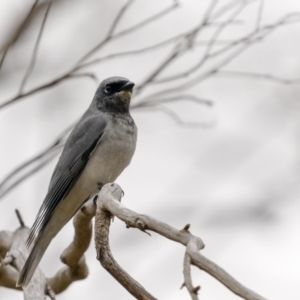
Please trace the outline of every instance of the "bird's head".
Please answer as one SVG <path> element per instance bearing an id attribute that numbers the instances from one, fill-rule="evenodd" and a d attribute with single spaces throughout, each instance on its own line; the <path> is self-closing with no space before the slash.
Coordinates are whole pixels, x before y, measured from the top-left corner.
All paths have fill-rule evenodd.
<path id="1" fill-rule="evenodd" d="M 103 111 L 118 113 L 125 113 L 129 111 L 129 107 L 133 88 L 134 87 L 134 83 L 123 77 L 111 77 L 102 81 L 97 90 L 94 99 L 96 103 L 97 108 Z"/>

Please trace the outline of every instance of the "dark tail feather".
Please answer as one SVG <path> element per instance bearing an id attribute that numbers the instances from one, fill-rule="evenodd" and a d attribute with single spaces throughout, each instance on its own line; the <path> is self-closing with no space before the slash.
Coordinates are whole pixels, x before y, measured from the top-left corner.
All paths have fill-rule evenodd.
<path id="1" fill-rule="evenodd" d="M 26 287 L 29 283 L 36 269 L 46 250 L 51 241 L 51 239 L 45 239 L 45 237 L 41 238 L 38 238 L 38 239 L 30 253 L 21 272 L 17 283 L 16 286 L 19 286 Z"/>

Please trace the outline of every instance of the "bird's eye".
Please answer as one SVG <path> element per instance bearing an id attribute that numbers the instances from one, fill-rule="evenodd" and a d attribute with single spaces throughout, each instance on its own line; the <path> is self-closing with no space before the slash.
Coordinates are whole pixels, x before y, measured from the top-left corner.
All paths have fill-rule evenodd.
<path id="1" fill-rule="evenodd" d="M 107 95 L 111 93 L 112 91 L 112 90 L 111 86 L 107 85 L 109 86 L 106 86 L 104 90 L 105 94 L 107 94 Z"/>

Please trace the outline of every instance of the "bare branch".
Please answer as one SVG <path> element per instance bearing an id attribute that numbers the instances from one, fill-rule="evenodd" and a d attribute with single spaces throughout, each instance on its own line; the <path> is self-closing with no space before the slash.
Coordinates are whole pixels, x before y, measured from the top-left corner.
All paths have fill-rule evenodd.
<path id="1" fill-rule="evenodd" d="M 141 100 L 137 103 L 132 105 L 130 109 L 137 109 L 143 107 L 153 106 L 166 103 L 171 103 L 183 101 L 189 101 L 193 102 L 197 104 L 209 106 L 213 106 L 213 101 L 209 99 L 201 98 L 197 97 L 193 95 L 185 94 L 181 94 L 183 95 L 169 97 L 149 99 L 150 98 L 145 98 L 148 100 L 143 101 Z"/>
<path id="2" fill-rule="evenodd" d="M 175 47 L 172 54 L 166 59 L 136 88 L 136 93 L 139 94 L 142 89 L 151 82 L 171 63 L 180 55 L 185 52 L 192 47 L 193 41 L 199 32 L 206 26 L 209 21 L 209 18 L 218 1 L 219 0 L 215 0 L 210 3 L 210 4 L 202 20 L 201 21 L 199 26 L 198 26 L 185 36 L 183 41 L 175 46 Z"/>
<path id="3" fill-rule="evenodd" d="M 13 241 L 10 249 L 6 256 L 6 259 L 12 258 L 11 260 L 11 264 L 18 273 L 21 271 L 28 255 L 30 249 L 25 246 L 25 242 L 28 236 L 29 232 L 29 228 L 24 226 L 17 229 L 14 233 L 13 237 Z M 38 300 L 44 300 L 45 296 L 46 280 L 40 268 L 37 268 L 28 286 L 24 290 L 24 299 L 27 300 L 35 299 Z M 18 278 L 17 274 L 14 274 L 14 279 Z"/>
<path id="4" fill-rule="evenodd" d="M 8 100 L 4 101 L 4 103 L 0 104 L 0 109 L 10 105 L 15 102 L 23 98 L 27 97 L 36 93 L 54 86 L 62 82 L 67 79 L 79 78 L 84 77 L 91 78 L 95 81 L 95 76 L 90 73 L 78 74 L 73 74 L 73 69 L 65 74 L 53 80 L 39 86 L 28 91 L 18 95 Z"/>
<path id="5" fill-rule="evenodd" d="M 25 224 L 21 215 L 18 209 L 15 209 L 15 212 L 19 221 L 20 225 L 20 227 L 25 227 Z"/>
<path id="6" fill-rule="evenodd" d="M 80 66 L 80 64 L 105 45 L 109 41 L 133 32 L 140 29 L 145 26 L 162 17 L 174 10 L 174 9 L 178 7 L 178 3 L 176 1 L 174 4 L 158 13 L 144 20 L 133 26 L 119 32 L 113 35 L 107 35 L 103 40 L 90 50 L 76 63 L 76 67 Z M 119 23 L 121 19 L 121 18 L 124 14 L 124 13 L 133 2 L 129 0 L 125 6 L 124 12 L 122 12 L 119 19 L 117 15 L 118 21 Z M 115 20 L 112 25 L 112 27 L 114 26 L 115 22 Z M 120 10 L 122 11 L 124 7 Z M 110 29 L 109 32 L 111 31 Z"/>
<path id="7" fill-rule="evenodd" d="M 31 18 L 37 6 L 38 6 L 39 0 L 35 0 L 29 12 L 24 21 L 21 25 L 17 31 L 15 35 L 12 39 L 8 44 L 4 50 L 0 61 L 0 71 L 6 56 L 10 48 L 17 40 L 21 34 L 26 25 Z"/>
<path id="8" fill-rule="evenodd" d="M 214 123 L 215 122 L 197 122 L 183 121 L 178 114 L 169 108 L 161 104 L 158 104 L 154 106 L 150 105 L 146 106 L 141 106 L 141 108 L 143 108 L 147 110 L 161 111 L 173 119 L 179 126 L 193 128 L 212 128 Z"/>
<path id="9" fill-rule="evenodd" d="M 125 56 L 140 54 L 157 49 L 161 47 L 163 47 L 175 41 L 176 41 L 184 36 L 184 34 L 181 34 L 153 45 L 148 46 L 143 48 L 134 50 L 115 53 L 102 57 L 93 60 L 86 63 L 83 63 L 76 67 L 75 70 L 81 69 L 88 66 L 96 64 L 103 61 L 120 57 Z"/>
<path id="10" fill-rule="evenodd" d="M 220 23 L 220 25 L 210 39 L 205 51 L 199 62 L 197 63 L 192 67 L 184 71 L 174 75 L 160 79 L 155 81 L 155 83 L 162 83 L 175 80 L 181 78 L 186 77 L 190 75 L 199 69 L 203 66 L 210 56 L 210 52 L 211 52 L 214 45 L 218 38 L 218 37 L 227 26 L 231 24 L 234 20 L 243 10 L 248 4 L 247 2 L 241 4 L 235 12 L 225 21 Z M 208 18 L 210 14 L 207 13 L 207 15 L 205 21 L 206 22 L 210 22 Z"/>
<path id="11" fill-rule="evenodd" d="M 262 20 L 264 5 L 264 0 L 260 0 L 259 6 L 258 8 L 258 12 L 255 28 L 256 31 L 258 31 L 260 27 Z"/>
<path id="12" fill-rule="evenodd" d="M 75 231 L 75 234 L 73 240 L 69 246 L 64 250 L 61 256 L 61 260 L 66 266 L 62 268 L 51 278 L 47 279 L 48 284 L 53 290 L 57 294 L 61 293 L 68 288 L 70 284 L 77 280 L 85 279 L 88 275 L 88 268 L 85 262 L 84 256 L 84 252 L 88 249 L 91 239 L 92 235 L 92 221 L 91 221 L 94 216 L 96 211 L 96 207 L 91 198 L 89 201 L 85 203 L 77 213 L 73 219 L 73 223 Z"/>
<path id="13" fill-rule="evenodd" d="M 23 79 L 19 90 L 19 94 L 23 94 L 22 93 L 27 81 L 29 78 L 34 68 L 37 56 L 39 46 L 40 42 L 43 32 L 48 15 L 52 4 L 52 0 L 50 0 L 46 9 L 42 22 L 38 35 L 32 54 L 30 62 L 26 72 Z"/>
<path id="14" fill-rule="evenodd" d="M 153 300 L 157 299 L 149 293 L 136 281 L 119 266 L 112 255 L 109 244 L 109 230 L 111 215 L 104 207 L 102 204 L 103 197 L 107 196 L 104 191 L 99 193 L 99 196 L 97 202 L 97 207 L 95 219 L 95 243 L 97 254 L 97 258 L 100 262 L 103 267 L 115 278 L 125 289 L 137 299 L 142 300 Z M 110 188 L 110 193 L 115 197 L 116 201 L 120 201 L 123 193 L 119 186 L 115 187 L 113 182 L 112 184 L 108 184 Z"/>
<path id="15" fill-rule="evenodd" d="M 157 220 L 149 216 L 139 214 L 126 208 L 120 201 L 122 195 L 122 191 L 121 187 L 114 183 L 115 184 L 108 184 L 104 185 L 99 193 L 99 200 L 101 204 L 99 208 L 101 211 L 106 210 L 124 222 L 129 227 L 137 228 L 141 230 L 151 230 L 169 239 L 186 246 L 187 253 L 191 258 L 192 264 L 193 264 L 211 275 L 233 292 L 243 298 L 249 300 L 265 300 L 265 299 L 241 284 L 220 267 L 199 253 L 199 250 L 203 249 L 204 245 L 203 241 L 199 237 L 192 235 L 188 230 L 178 230 L 165 223 Z M 96 240 L 99 244 L 108 242 L 108 236 L 105 241 L 101 240 Z M 98 231 L 102 229 L 94 229 Z M 107 222 L 109 221 L 109 214 Z M 105 226 L 109 226 L 109 222 L 108 224 Z M 101 233 L 105 236 L 105 233 Z"/>
<path id="16" fill-rule="evenodd" d="M 51 161 L 58 153 L 64 145 L 67 137 L 69 133 L 74 126 L 74 124 L 72 124 L 63 131 L 53 142 L 50 146 L 40 153 L 31 159 L 25 162 L 21 165 L 9 173 L 0 183 L 0 199 L 5 195 L 12 189 L 22 182 L 24 180 L 37 171 L 43 166 Z M 20 173 L 25 173 L 21 178 Z M 37 167 L 33 167 L 36 163 Z"/>
<path id="17" fill-rule="evenodd" d="M 192 284 L 191 271 L 191 260 L 190 256 L 186 253 L 185 252 L 184 261 L 184 266 L 183 270 L 184 278 L 184 282 L 183 287 L 184 285 L 187 289 L 190 295 L 192 300 L 199 300 L 197 293 L 200 288 L 201 287 L 196 287 L 197 289 L 196 291 Z"/>
<path id="18" fill-rule="evenodd" d="M 108 37 L 112 36 L 115 31 L 115 30 L 119 23 L 126 11 L 132 4 L 134 0 L 127 0 L 127 2 L 120 10 L 118 14 L 112 24 L 107 34 L 107 38 Z"/>
<path id="19" fill-rule="evenodd" d="M 275 76 L 270 74 L 264 73 L 247 72 L 239 71 L 229 71 L 223 70 L 221 71 L 220 71 L 216 74 L 217 76 L 245 78 L 261 79 L 273 81 L 277 83 L 286 84 L 286 85 L 299 84 L 300 82 L 300 78 L 294 79 L 289 79 Z"/>

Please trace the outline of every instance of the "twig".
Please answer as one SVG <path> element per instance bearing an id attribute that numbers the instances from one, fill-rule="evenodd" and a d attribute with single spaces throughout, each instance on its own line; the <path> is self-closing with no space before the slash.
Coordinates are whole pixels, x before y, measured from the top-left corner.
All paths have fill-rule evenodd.
<path id="1" fill-rule="evenodd" d="M 197 104 L 209 106 L 213 106 L 213 101 L 209 99 L 201 98 L 197 97 L 193 95 L 186 94 L 182 94 L 182 95 L 161 98 L 154 98 L 152 99 L 146 98 L 147 100 L 136 103 L 131 106 L 131 109 L 136 109 L 147 106 L 153 106 L 165 103 L 171 103 L 183 101 L 189 101 L 193 102 Z"/>
<path id="2" fill-rule="evenodd" d="M 206 26 L 209 20 L 209 17 L 211 14 L 218 1 L 219 0 L 213 0 L 210 4 L 204 16 L 199 25 L 188 34 L 185 37 L 184 41 L 176 46 L 170 56 L 166 59 L 136 88 L 136 93 L 139 94 L 143 88 L 151 82 L 171 63 L 180 55 L 185 52 L 192 47 L 193 41 L 192 43 L 193 40 L 200 31 L 202 28 Z"/>
<path id="3" fill-rule="evenodd" d="M 49 0 L 49 2 L 44 15 L 40 29 L 38 35 L 32 54 L 30 62 L 26 72 L 21 83 L 19 91 L 19 94 L 23 94 L 22 93 L 27 81 L 29 78 L 34 68 L 37 56 L 39 46 L 40 42 L 43 32 L 48 15 L 52 4 L 52 0 Z"/>
<path id="4" fill-rule="evenodd" d="M 182 120 L 178 114 L 169 108 L 161 104 L 158 104 L 154 106 L 150 105 L 140 107 L 143 108 L 147 110 L 161 111 L 174 120 L 179 126 L 193 128 L 212 128 L 214 123 L 212 122 L 196 122 L 186 121 Z"/>
<path id="5" fill-rule="evenodd" d="M 21 165 L 9 173 L 0 183 L 0 199 L 6 194 L 13 188 L 18 184 L 28 177 L 28 174 L 33 174 L 31 169 L 25 173 L 26 175 L 18 179 L 18 175 L 22 172 L 27 168 L 31 168 L 32 164 L 38 163 L 38 166 L 34 169 L 35 173 L 45 161 L 49 162 L 54 158 L 63 146 L 70 131 L 74 126 L 74 124 L 72 124 L 63 131 L 52 143 L 52 144 L 43 151 Z M 10 183 L 8 182 L 13 181 Z"/>
<path id="6" fill-rule="evenodd" d="M 19 221 L 21 227 L 25 227 L 25 224 L 21 215 L 18 209 L 15 209 L 15 212 Z"/>
<path id="7" fill-rule="evenodd" d="M 277 83 L 285 84 L 288 85 L 295 84 L 299 84 L 300 82 L 300 78 L 296 79 L 289 79 L 275 76 L 271 74 L 263 73 L 248 72 L 238 71 L 229 71 L 223 70 L 218 72 L 217 76 L 246 78 L 261 79 L 273 81 Z"/>
<path id="8" fill-rule="evenodd" d="M 180 78 L 189 76 L 201 68 L 210 57 L 210 54 L 216 41 L 217 41 L 218 37 L 227 26 L 231 24 L 234 20 L 245 8 L 249 3 L 245 2 L 235 11 L 233 13 L 226 21 L 222 22 L 210 39 L 205 51 L 200 60 L 200 61 L 190 68 L 184 71 L 174 75 L 156 80 L 155 83 L 162 83 L 172 81 Z M 208 22 L 208 19 L 205 21 Z M 208 18 L 209 14 L 207 17 Z"/>
<path id="9" fill-rule="evenodd" d="M 39 86 L 21 94 L 19 94 L 14 97 L 10 99 L 5 101 L 4 103 L 0 104 L 0 109 L 4 108 L 21 99 L 34 94 L 41 91 L 54 86 L 58 84 L 67 79 L 71 79 L 75 78 L 84 77 L 95 79 L 96 78 L 90 74 L 92 73 L 76 74 L 72 74 L 73 71 L 70 71 L 53 80 Z"/>
<path id="10" fill-rule="evenodd" d="M 178 7 L 178 3 L 176 1 L 174 4 L 158 13 L 144 20 L 133 26 L 119 32 L 113 35 L 107 35 L 103 40 L 90 50 L 76 63 L 75 67 L 80 67 L 80 64 L 88 58 L 102 47 L 109 41 L 133 32 L 140 29 L 145 26 L 154 21 L 164 16 L 174 10 L 174 8 Z M 124 13 L 133 2 L 132 1 L 128 1 L 125 5 L 126 9 L 124 11 L 121 15 L 121 17 L 125 14 Z M 117 14 L 118 21 L 119 23 L 121 18 L 120 17 L 119 19 Z M 112 24 L 112 28 L 116 22 L 114 21 Z M 112 31 L 111 30 L 110 28 L 108 32 Z M 122 10 L 124 7 L 120 9 Z"/>
<path id="11" fill-rule="evenodd" d="M 258 31 L 260 27 L 262 20 L 264 5 L 264 0 L 260 0 L 259 2 L 258 13 L 257 18 L 255 26 L 255 30 Z"/>
<path id="12" fill-rule="evenodd" d="M 137 299 L 142 300 L 157 300 L 149 293 L 136 281 L 119 266 L 112 255 L 109 244 L 109 229 L 110 225 L 111 215 L 102 205 L 103 198 L 107 197 L 106 192 L 106 188 L 104 192 L 100 191 L 99 196 L 97 202 L 97 207 L 95 219 L 95 243 L 97 254 L 97 258 L 100 262 L 103 267 L 115 278 L 125 289 Z M 122 194 L 122 190 L 116 184 L 109 184 L 103 187 L 109 186 L 110 190 L 110 193 L 120 201 Z M 116 185 L 116 189 L 114 186 Z"/>
<path id="13" fill-rule="evenodd" d="M 127 9 L 131 6 L 134 0 L 127 0 L 127 2 L 120 10 L 112 24 L 107 34 L 107 38 L 108 37 L 112 36 L 121 19 L 125 13 Z"/>
<path id="14" fill-rule="evenodd" d="M 21 33 L 28 22 L 33 14 L 34 11 L 38 4 L 39 0 L 35 0 L 29 12 L 24 21 L 21 25 L 17 31 L 15 35 L 5 48 L 0 61 L 0 71 L 6 56 L 8 52 L 10 47 L 15 43 L 21 34 Z"/>

